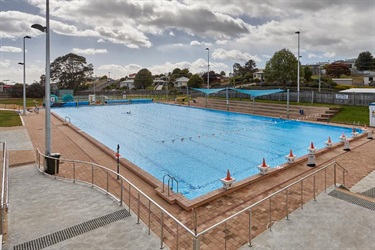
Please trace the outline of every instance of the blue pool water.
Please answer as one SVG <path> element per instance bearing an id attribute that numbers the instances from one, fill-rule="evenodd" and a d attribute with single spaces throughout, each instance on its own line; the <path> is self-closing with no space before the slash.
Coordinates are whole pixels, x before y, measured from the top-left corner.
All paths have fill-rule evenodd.
<path id="1" fill-rule="evenodd" d="M 324 143 L 330 135 L 333 142 L 337 142 L 340 135 L 344 132 L 348 137 L 352 129 L 325 125 L 225 112 L 153 103 L 148 104 L 140 104 L 108 106 L 56 108 L 54 112 L 63 118 L 68 116 L 73 124 L 115 151 L 119 143 L 121 156 L 129 160 L 160 180 L 167 174 L 174 177 L 179 183 L 179 191 L 189 199 L 192 199 L 221 187 L 220 179 L 226 176 L 227 169 L 230 169 L 231 175 L 238 181 L 258 173 L 257 167 L 262 161 L 262 157 L 272 167 L 285 163 L 285 157 L 291 148 L 296 156 L 306 155 L 312 141 L 317 149 L 325 147 Z"/>

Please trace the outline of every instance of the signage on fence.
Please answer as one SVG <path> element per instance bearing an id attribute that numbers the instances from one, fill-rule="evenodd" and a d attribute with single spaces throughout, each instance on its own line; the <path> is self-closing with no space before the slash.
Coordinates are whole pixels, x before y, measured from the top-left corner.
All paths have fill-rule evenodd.
<path id="1" fill-rule="evenodd" d="M 336 99 L 339 99 L 348 100 L 348 95 L 346 94 L 336 94 Z"/>
<path id="2" fill-rule="evenodd" d="M 370 126 L 375 126 L 375 102 L 371 103 L 370 102 L 369 108 L 369 112 L 370 118 L 369 116 L 370 122 Z"/>

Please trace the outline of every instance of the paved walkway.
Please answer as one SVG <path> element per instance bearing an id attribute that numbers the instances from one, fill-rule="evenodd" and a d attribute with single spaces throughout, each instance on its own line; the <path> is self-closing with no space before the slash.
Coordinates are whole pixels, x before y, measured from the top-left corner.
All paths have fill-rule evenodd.
<path id="1" fill-rule="evenodd" d="M 328 194 L 335 189 L 332 187 L 326 191 L 318 195 L 316 201 L 310 201 L 304 205 L 303 209 L 299 209 L 289 215 L 289 220 L 283 219 L 273 225 L 271 231 L 267 230 L 252 240 L 253 249 L 289 249 L 328 249 L 332 250 L 353 249 L 370 250 L 374 249 L 375 245 L 374 232 L 375 234 L 375 211 L 351 203 L 331 196 Z M 350 190 L 358 190 L 365 191 L 375 187 L 375 171 Z M 244 245 L 241 250 L 249 249 L 248 245 Z"/>
<path id="2" fill-rule="evenodd" d="M 286 170 L 276 176 L 252 185 L 218 199 L 196 209 L 198 216 L 198 232 L 208 227 L 214 223 L 253 203 L 263 197 L 277 189 L 288 184 L 294 177 L 311 172 L 315 168 L 308 168 L 304 162 L 300 166 L 296 166 L 290 170 Z M 94 162 L 106 166 L 115 166 L 115 159 L 104 152 L 98 145 L 93 143 L 82 137 L 80 131 L 75 131 L 68 127 L 63 125 L 62 122 L 52 116 L 52 146 L 53 152 L 58 152 L 62 154 L 64 158 L 82 160 Z M 351 187 L 375 169 L 375 140 L 369 141 L 365 138 L 357 141 L 351 144 L 352 151 L 348 152 L 344 152 L 341 148 L 335 149 L 324 155 L 317 156 L 317 168 L 335 159 L 343 166 L 349 170 L 349 174 L 347 177 L 347 186 Z M 134 183 L 166 209 L 177 217 L 186 225 L 192 229 L 192 213 L 183 210 L 176 205 L 169 205 L 155 193 L 155 189 L 131 172 L 124 168 L 120 170 Z M 34 148 L 40 148 L 43 152 L 44 138 L 44 116 L 42 111 L 39 115 L 25 116 L 25 126 L 20 130 L 27 128 L 28 134 Z M 247 227 L 239 224 L 233 228 L 228 249 L 237 249 L 247 241 L 246 228 Z M 202 249 L 221 249 L 223 246 L 223 235 L 220 228 L 219 233 L 215 230 L 214 232 L 207 234 L 202 242 Z M 254 235 L 257 235 L 264 231 L 267 220 L 267 214 L 265 215 L 256 217 L 253 230 Z M 174 249 L 175 238 L 173 236 L 173 226 L 169 221 L 164 224 L 171 229 L 168 230 L 172 235 L 164 236 L 170 247 Z M 26 154 L 21 154 L 25 162 L 35 159 L 34 155 L 26 157 Z M 294 201 L 290 200 L 291 206 L 299 207 L 299 199 Z M 100 200 L 107 198 L 100 194 Z M 155 248 L 159 247 L 160 243 L 156 242 Z M 87 233 L 79 236 L 85 238 Z M 3 130 L 0 130 L 0 138 L 1 138 Z M 12 165 L 15 158 L 10 159 Z M 186 240 L 191 245 L 191 239 Z M 283 217 L 276 216 L 279 220 Z M 20 154 L 14 154 L 20 158 Z M 70 183 L 64 183 L 76 187 Z M 28 199 L 26 195 L 23 199 Z M 132 228 L 135 224 L 130 224 Z M 265 210 L 262 206 L 260 209 Z M 279 202 L 275 199 L 275 203 Z M 183 240 L 181 236 L 180 242 Z"/>
<path id="3" fill-rule="evenodd" d="M 45 246 L 49 249 L 159 249 L 160 241 L 154 234 L 149 235 L 146 225 L 136 223 L 136 218 L 128 214 L 126 206 L 119 206 L 118 202 L 101 192 L 83 184 L 76 184 L 55 179 L 40 173 L 34 164 L 10 169 L 10 180 L 9 184 L 10 194 L 10 201 L 8 215 L 8 241 L 3 249 L 31 249 L 31 246 Z M 117 212 L 117 217 L 108 221 L 104 217 Z M 76 233 L 65 236 L 69 228 Z M 54 235 L 55 240 L 47 240 L 47 235 Z"/>

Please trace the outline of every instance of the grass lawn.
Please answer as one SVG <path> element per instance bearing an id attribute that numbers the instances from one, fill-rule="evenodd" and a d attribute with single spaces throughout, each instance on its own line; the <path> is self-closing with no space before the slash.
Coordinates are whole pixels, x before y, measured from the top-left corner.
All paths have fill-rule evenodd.
<path id="1" fill-rule="evenodd" d="M 22 124 L 21 120 L 18 113 L 14 111 L 0 111 L 0 127 L 6 127 L 21 126 Z"/>
<path id="2" fill-rule="evenodd" d="M 350 124 L 356 123 L 357 124 L 364 125 L 364 124 L 368 125 L 369 123 L 369 107 L 367 106 L 341 106 L 341 111 L 332 118 L 329 120 L 332 122 Z"/>
<path id="3" fill-rule="evenodd" d="M 0 99 L 0 104 L 14 104 L 18 105 L 23 106 L 23 99 L 21 98 L 9 98 L 5 99 Z M 29 107 L 34 107 L 34 100 L 38 102 L 38 103 L 40 107 L 43 103 L 43 99 L 27 98 L 26 99 L 26 106 Z"/>

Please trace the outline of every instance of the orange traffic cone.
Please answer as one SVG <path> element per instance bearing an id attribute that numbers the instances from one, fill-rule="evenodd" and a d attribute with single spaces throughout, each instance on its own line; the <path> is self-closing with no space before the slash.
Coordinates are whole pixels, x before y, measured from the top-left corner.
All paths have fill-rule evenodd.
<path id="1" fill-rule="evenodd" d="M 265 158 L 263 158 L 263 161 L 261 167 L 268 167 L 266 163 Z"/>
<path id="2" fill-rule="evenodd" d="M 291 148 L 290 151 L 289 157 L 294 157 L 292 150 Z"/>
<path id="3" fill-rule="evenodd" d="M 226 180 L 232 180 L 232 176 L 231 178 L 229 168 L 227 171 L 227 175 L 225 179 Z"/>

